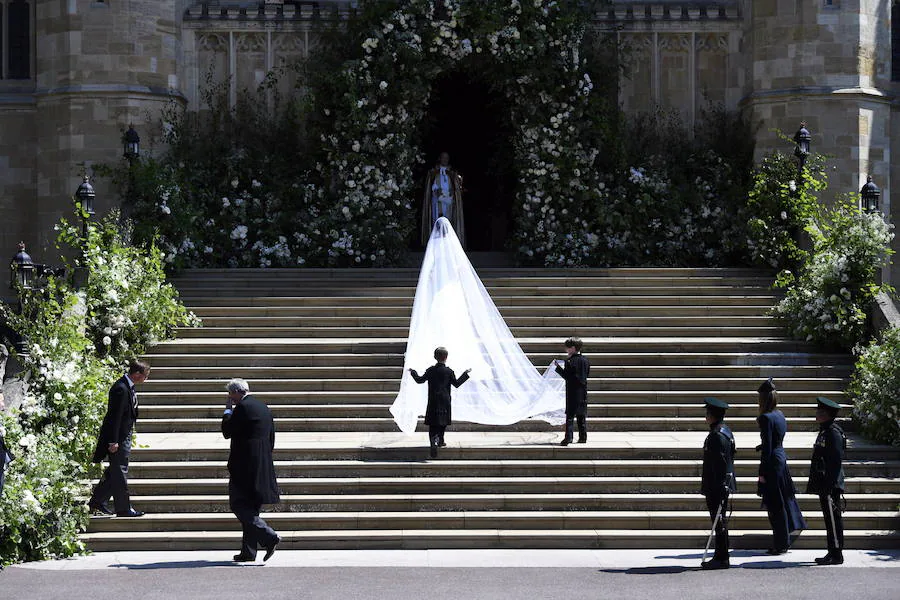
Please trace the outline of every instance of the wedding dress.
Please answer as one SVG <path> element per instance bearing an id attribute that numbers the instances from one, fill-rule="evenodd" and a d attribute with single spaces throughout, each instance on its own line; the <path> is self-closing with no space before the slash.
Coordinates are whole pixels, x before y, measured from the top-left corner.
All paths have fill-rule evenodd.
<path id="1" fill-rule="evenodd" d="M 446 364 L 458 374 L 471 367 L 470 380 L 452 392 L 453 420 L 495 425 L 505 425 L 531 418 L 544 420 L 555 425 L 562 424 L 565 419 L 564 381 L 550 365 L 542 376 L 527 357 L 510 331 L 468 259 L 449 221 L 442 217 L 435 222 L 426 250 L 415 294 L 399 394 L 390 409 L 400 429 L 406 433 L 414 433 L 419 415 L 424 415 L 427 402 L 427 387 L 414 382 L 407 369 L 413 368 L 421 373 L 434 362 L 433 351 L 441 345 L 450 353 Z"/>

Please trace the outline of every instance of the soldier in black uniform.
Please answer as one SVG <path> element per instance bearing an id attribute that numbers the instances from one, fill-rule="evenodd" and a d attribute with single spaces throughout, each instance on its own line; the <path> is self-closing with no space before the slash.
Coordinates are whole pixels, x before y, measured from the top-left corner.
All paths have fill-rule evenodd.
<path id="1" fill-rule="evenodd" d="M 712 559 L 701 563 L 701 567 L 708 570 L 729 568 L 729 544 L 726 513 L 729 495 L 736 492 L 734 468 L 735 444 L 733 435 L 729 428 L 723 423 L 728 404 L 714 397 L 708 397 L 704 399 L 706 407 L 706 421 L 710 428 L 710 432 L 704 443 L 701 494 L 705 496 L 715 535 L 715 550 Z"/>
<path id="2" fill-rule="evenodd" d="M 844 490 L 844 473 L 842 464 L 846 447 L 846 439 L 844 431 L 834 422 L 841 407 L 838 403 L 820 396 L 817 400 L 816 420 L 819 424 L 820 430 L 814 445 L 806 493 L 818 494 L 824 518 L 827 532 L 827 553 L 824 557 L 816 558 L 815 562 L 820 565 L 838 565 L 843 563 L 842 551 L 844 543 L 841 496 Z"/>

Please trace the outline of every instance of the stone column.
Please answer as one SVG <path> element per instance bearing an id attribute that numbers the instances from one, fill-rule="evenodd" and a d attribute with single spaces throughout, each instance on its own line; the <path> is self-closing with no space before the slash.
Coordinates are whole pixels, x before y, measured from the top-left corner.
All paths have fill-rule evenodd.
<path id="1" fill-rule="evenodd" d="M 71 197 L 78 184 L 79 164 L 113 163 L 122 159 L 121 133 L 132 123 L 146 134 L 148 118 L 155 119 L 168 102 L 180 97 L 177 69 L 181 17 L 179 0 L 38 0 L 36 20 L 37 51 L 36 62 L 36 84 L 37 190 L 32 229 L 45 257 L 52 245 L 52 225 L 63 215 L 72 215 Z M 96 182 L 98 216 L 105 214 L 118 200 L 113 189 L 104 182 Z"/>

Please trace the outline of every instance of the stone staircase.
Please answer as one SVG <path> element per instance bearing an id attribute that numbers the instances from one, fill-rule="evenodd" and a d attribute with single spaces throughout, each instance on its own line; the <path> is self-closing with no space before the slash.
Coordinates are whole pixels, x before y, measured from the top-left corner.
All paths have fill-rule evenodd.
<path id="1" fill-rule="evenodd" d="M 712 394 L 733 404 L 728 421 L 736 432 L 738 484 L 731 523 L 733 547 L 766 548 L 770 539 L 766 517 L 755 494 L 756 386 L 768 375 L 776 378 L 790 429 L 785 443 L 797 487 L 805 490 L 808 462 L 816 428 L 812 416 L 817 394 L 846 402 L 843 392 L 851 366 L 850 356 L 818 353 L 808 346 L 788 339 L 765 312 L 774 302 L 770 273 L 750 270 L 680 269 L 483 269 L 479 272 L 504 317 L 535 365 L 544 366 L 561 354 L 561 341 L 570 335 L 582 336 L 592 365 L 588 444 L 560 448 L 561 434 L 544 423 L 528 421 L 502 428 L 454 422 L 439 460 L 428 460 L 425 435 L 400 435 L 388 410 L 397 392 L 417 273 L 413 270 L 207 270 L 186 272 L 176 283 L 186 304 L 204 319 L 204 328 L 181 330 L 177 340 L 158 345 L 147 357 L 153 365 L 152 378 L 139 390 L 142 408 L 137 448 L 132 453 L 130 484 L 134 506 L 149 513 L 141 519 L 93 518 L 84 539 L 93 550 L 236 549 L 240 534 L 236 519 L 228 512 L 226 459 L 229 445 L 219 432 L 225 382 L 235 375 L 249 379 L 253 393 L 267 402 L 277 419 L 276 465 L 284 501 L 264 516 L 281 533 L 286 548 L 703 548 L 710 523 L 698 492 L 701 448 L 706 430 L 701 398 Z M 846 545 L 857 548 L 900 547 L 900 449 L 874 445 L 852 435 L 847 458 Z M 796 545 L 824 548 L 824 528 L 816 497 L 799 496 L 809 527 Z"/>

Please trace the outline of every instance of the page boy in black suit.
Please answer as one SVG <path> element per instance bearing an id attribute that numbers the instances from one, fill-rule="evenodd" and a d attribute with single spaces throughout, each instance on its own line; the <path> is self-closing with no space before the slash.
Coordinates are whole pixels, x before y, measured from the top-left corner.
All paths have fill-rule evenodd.
<path id="1" fill-rule="evenodd" d="M 421 376 L 413 369 L 408 370 L 417 384 L 428 383 L 428 398 L 424 424 L 429 425 L 430 456 L 435 459 L 438 455 L 438 448 L 445 446 L 444 439 L 445 430 L 451 423 L 451 391 L 450 386 L 458 387 L 468 380 L 471 369 L 467 369 L 458 379 L 455 374 L 445 363 L 448 357 L 448 350 L 442 346 L 434 350 L 434 357 L 437 363 L 426 370 Z"/>
<path id="2" fill-rule="evenodd" d="M 578 443 L 586 443 L 587 439 L 586 423 L 587 405 L 587 383 L 590 370 L 589 360 L 581 354 L 582 342 L 578 337 L 572 337 L 564 342 L 568 357 L 561 366 L 558 360 L 554 369 L 565 380 L 566 388 L 566 403 L 565 407 L 566 421 L 565 437 L 560 446 L 567 446 L 573 441 L 574 433 L 574 422 L 577 418 L 579 433 Z"/>

